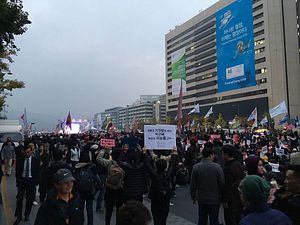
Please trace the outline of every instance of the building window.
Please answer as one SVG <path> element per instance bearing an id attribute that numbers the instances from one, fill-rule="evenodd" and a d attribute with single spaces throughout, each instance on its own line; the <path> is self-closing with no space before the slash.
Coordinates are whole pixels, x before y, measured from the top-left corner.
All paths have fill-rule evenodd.
<path id="1" fill-rule="evenodd" d="M 255 50 L 255 54 L 257 54 L 261 53 L 265 51 L 265 47 L 261 48 Z"/>
<path id="2" fill-rule="evenodd" d="M 254 37 L 256 37 L 264 34 L 264 30 L 259 30 L 261 31 L 258 31 L 254 33 Z"/>
<path id="3" fill-rule="evenodd" d="M 253 20 L 256 20 L 263 17 L 264 15 L 264 13 L 263 12 L 253 17 Z"/>
<path id="4" fill-rule="evenodd" d="M 255 60 L 255 64 L 258 64 L 266 61 L 266 58 L 264 57 L 262 58 L 258 58 L 260 59 Z"/>
<path id="5" fill-rule="evenodd" d="M 263 78 L 258 80 L 257 81 L 258 86 L 260 84 L 268 83 L 267 82 L 267 78 Z"/>
<path id="6" fill-rule="evenodd" d="M 264 38 L 259 40 L 258 40 L 254 42 L 255 47 L 256 46 L 261 45 L 265 43 L 265 39 Z"/>

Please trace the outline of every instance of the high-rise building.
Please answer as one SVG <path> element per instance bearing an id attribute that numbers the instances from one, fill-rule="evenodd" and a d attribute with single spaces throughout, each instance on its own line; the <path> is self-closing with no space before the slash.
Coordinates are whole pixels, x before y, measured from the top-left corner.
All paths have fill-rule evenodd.
<path id="1" fill-rule="evenodd" d="M 196 104 L 200 104 L 201 115 L 205 115 L 212 105 L 215 117 L 221 112 L 226 119 L 231 119 L 236 115 L 246 117 L 257 107 L 259 118 L 282 101 L 286 102 L 291 117 L 300 115 L 300 81 L 299 50 L 300 40 L 299 36 L 300 12 L 300 3 L 295 0 L 221 0 L 181 25 L 177 26 L 165 36 L 166 70 L 166 94 L 167 115 L 174 118 L 176 114 L 178 105 L 178 95 L 172 95 L 172 57 L 178 50 L 185 49 L 186 75 L 186 91 L 183 95 L 183 110 L 186 115 Z"/>
<path id="2" fill-rule="evenodd" d="M 120 110 L 120 116 L 119 118 L 120 126 L 124 128 L 125 129 L 129 129 L 135 120 L 138 121 L 148 123 L 146 122 L 151 122 L 156 119 L 156 122 L 164 123 L 166 119 L 166 114 L 165 95 L 142 95 L 139 100 L 138 100 L 131 105 L 128 105 L 124 108 Z"/>

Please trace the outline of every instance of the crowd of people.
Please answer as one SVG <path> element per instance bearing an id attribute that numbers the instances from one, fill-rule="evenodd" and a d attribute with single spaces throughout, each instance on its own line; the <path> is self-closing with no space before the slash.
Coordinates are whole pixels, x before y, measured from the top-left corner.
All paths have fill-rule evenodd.
<path id="1" fill-rule="evenodd" d="M 144 145 L 144 136 L 141 132 L 123 133 L 106 133 L 67 135 L 47 134 L 28 137 L 16 146 L 10 138 L 4 143 L 1 152 L 1 160 L 3 164 L 3 173 L 0 169 L 0 176 L 11 176 L 14 165 L 17 190 L 15 216 L 15 225 L 19 224 L 22 220 L 29 221 L 32 207 L 40 202 L 38 213 L 34 221 L 34 225 L 84 225 L 84 211 L 86 210 L 87 225 L 94 225 L 94 213 L 105 213 L 105 224 L 110 225 L 114 207 L 117 213 L 116 220 L 117 224 L 146 225 L 152 218 L 154 225 L 166 225 L 172 198 L 176 198 L 176 185 L 190 185 L 191 200 L 198 204 L 198 225 L 207 225 L 208 221 L 212 225 L 219 225 L 219 208 L 223 206 L 226 225 L 254 225 L 258 224 L 273 225 L 281 225 L 300 224 L 300 165 L 299 138 L 297 132 L 272 130 L 259 133 L 248 131 L 231 133 L 220 129 L 212 130 L 194 133 L 188 132 L 177 137 L 175 148 L 168 150 L 153 150 Z M 115 147 L 102 146 L 100 139 L 115 139 Z M 146 196 L 151 202 L 150 213 L 143 203 Z M 26 198 L 25 210 L 23 211 L 23 198 Z M 0 204 L 2 199 L 0 194 Z"/>

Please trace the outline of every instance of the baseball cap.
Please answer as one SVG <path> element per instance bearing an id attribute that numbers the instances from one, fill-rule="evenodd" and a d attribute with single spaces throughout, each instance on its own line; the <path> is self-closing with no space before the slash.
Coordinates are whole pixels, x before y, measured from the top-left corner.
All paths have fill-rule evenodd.
<path id="1" fill-rule="evenodd" d="M 54 175 L 54 182 L 59 183 L 63 183 L 71 181 L 74 181 L 75 179 L 72 174 L 70 170 L 66 169 L 59 169 Z"/>

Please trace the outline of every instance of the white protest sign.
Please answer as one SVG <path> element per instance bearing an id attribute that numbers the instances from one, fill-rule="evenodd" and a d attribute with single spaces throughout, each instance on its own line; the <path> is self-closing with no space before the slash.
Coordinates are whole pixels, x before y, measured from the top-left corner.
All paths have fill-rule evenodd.
<path id="1" fill-rule="evenodd" d="M 144 144 L 147 148 L 148 149 L 159 149 L 163 150 L 168 149 L 173 149 L 174 146 L 176 146 L 176 126 L 174 125 L 145 125 L 144 128 Z"/>
<path id="2" fill-rule="evenodd" d="M 276 148 L 276 155 L 282 156 L 280 155 L 285 155 L 284 149 L 278 148 Z"/>
<path id="3" fill-rule="evenodd" d="M 263 148 L 262 146 L 262 152 L 264 153 L 268 153 L 268 146 L 264 146 Z"/>
<path id="4" fill-rule="evenodd" d="M 279 169 L 279 164 L 271 163 L 268 164 L 271 166 L 272 166 L 272 171 L 275 172 L 280 172 Z"/>

